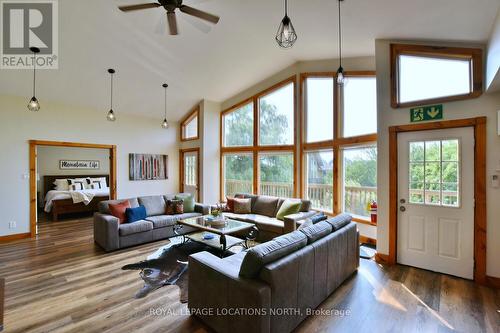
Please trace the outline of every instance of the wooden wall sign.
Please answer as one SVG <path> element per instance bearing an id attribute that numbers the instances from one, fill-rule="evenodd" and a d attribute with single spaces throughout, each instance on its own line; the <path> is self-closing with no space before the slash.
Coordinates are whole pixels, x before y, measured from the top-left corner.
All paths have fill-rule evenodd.
<path id="1" fill-rule="evenodd" d="M 100 169 L 100 161 L 96 160 L 60 160 L 59 163 L 59 167 L 61 170 L 72 169 L 94 169 L 92 170 Z"/>

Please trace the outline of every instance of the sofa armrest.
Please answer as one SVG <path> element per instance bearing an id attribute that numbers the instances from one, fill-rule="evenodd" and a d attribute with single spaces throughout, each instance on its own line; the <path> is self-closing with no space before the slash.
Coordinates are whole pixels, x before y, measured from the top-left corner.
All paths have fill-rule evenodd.
<path id="1" fill-rule="evenodd" d="M 206 205 L 199 203 L 195 203 L 195 212 L 200 213 L 204 215 L 208 215 L 210 210 L 210 205 Z"/>
<path id="2" fill-rule="evenodd" d="M 192 314 L 196 315 L 217 332 L 270 332 L 270 319 L 269 310 L 271 306 L 271 291 L 269 286 L 261 281 L 250 279 L 239 278 L 239 266 L 227 260 L 215 256 L 207 252 L 200 252 L 189 256 L 189 295 L 188 306 Z M 239 309 L 255 309 L 256 311 L 248 313 L 233 313 Z"/>
<path id="3" fill-rule="evenodd" d="M 284 217 L 284 233 L 288 233 L 293 231 L 296 230 L 298 221 L 301 221 L 313 216 L 318 213 L 315 211 L 310 211 L 306 212 L 301 212 L 294 214 L 288 215 Z"/>
<path id="4" fill-rule="evenodd" d="M 118 231 L 119 227 L 119 219 L 111 215 L 103 214 L 98 212 L 94 214 L 94 241 L 107 251 L 111 251 L 119 249 L 119 235 Z"/>

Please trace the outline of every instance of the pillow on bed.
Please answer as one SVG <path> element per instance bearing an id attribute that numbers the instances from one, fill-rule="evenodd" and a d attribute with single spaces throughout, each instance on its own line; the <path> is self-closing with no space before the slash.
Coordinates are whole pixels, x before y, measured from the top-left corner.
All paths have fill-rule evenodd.
<path id="1" fill-rule="evenodd" d="M 106 177 L 92 178 L 90 178 L 90 177 L 86 179 L 86 181 L 90 189 L 90 185 L 94 183 L 99 182 L 101 186 L 100 188 L 104 188 L 108 187 L 106 179 Z"/>
<path id="2" fill-rule="evenodd" d="M 56 179 L 53 183 L 54 186 L 55 184 L 55 190 L 60 191 L 68 191 L 69 189 L 69 185 L 67 179 Z"/>
<path id="3" fill-rule="evenodd" d="M 107 184 L 104 184 L 100 181 L 96 181 L 98 182 L 92 182 L 94 183 L 90 184 L 90 189 L 103 189 L 108 187 L 104 186 Z"/>
<path id="4" fill-rule="evenodd" d="M 69 191 L 82 190 L 86 189 L 85 188 L 85 179 L 67 179 L 68 187 L 69 187 Z"/>

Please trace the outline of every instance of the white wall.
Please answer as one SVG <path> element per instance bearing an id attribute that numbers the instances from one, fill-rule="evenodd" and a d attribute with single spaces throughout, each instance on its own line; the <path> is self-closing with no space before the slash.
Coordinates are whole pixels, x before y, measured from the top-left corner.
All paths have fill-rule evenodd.
<path id="1" fill-rule="evenodd" d="M 22 175 L 29 175 L 29 161 L 28 140 L 32 139 L 106 144 L 117 144 L 117 192 L 118 198 L 174 192 L 178 190 L 178 145 L 176 133 L 178 123 L 172 123 L 168 131 L 161 128 L 161 116 L 156 119 L 126 115 L 117 110 L 117 122 L 106 121 L 106 110 L 95 110 L 41 100 L 41 111 L 34 113 L 26 109 L 27 99 L 2 95 L 0 99 L 0 147 L 4 160 L 0 165 L 0 174 L 3 180 L 0 189 L 0 236 L 11 234 L 29 232 L 29 180 Z M 154 153 L 168 154 L 168 180 L 160 181 L 128 181 L 128 153 Z M 8 229 L 8 221 L 17 221 L 17 229 Z"/>
<path id="2" fill-rule="evenodd" d="M 497 134 L 496 127 L 496 110 L 500 109 L 500 93 L 484 94 L 476 99 L 444 103 L 444 120 L 467 118 L 482 116 L 487 116 L 487 174 L 488 178 L 487 199 L 487 275 L 500 277 L 500 262 L 497 257 L 500 252 L 500 226 L 499 222 L 500 212 L 500 189 L 493 189 L 489 184 L 490 177 L 495 173 L 500 161 L 500 138 Z M 377 92 L 378 102 L 378 209 L 377 248 L 380 253 L 388 254 L 389 240 L 388 222 L 389 198 L 389 152 L 388 127 L 394 125 L 409 124 L 409 108 L 392 109 L 390 105 L 390 42 L 412 43 L 407 41 L 395 41 L 377 40 L 376 45 Z M 429 42 L 425 45 L 460 46 L 478 47 L 478 45 L 457 45 L 434 42 Z"/>
<path id="3" fill-rule="evenodd" d="M 489 91 L 496 91 L 500 90 L 500 11 L 499 9 L 492 31 L 489 42 L 486 63 L 486 89 Z"/>
<path id="4" fill-rule="evenodd" d="M 59 175 L 63 176 L 80 175 L 104 175 L 109 174 L 109 169 L 110 165 L 109 160 L 109 149 L 98 149 L 70 147 L 41 146 L 37 148 L 37 172 L 40 178 L 37 189 L 41 194 L 43 198 L 45 192 L 44 185 L 44 176 L 50 176 Z M 100 169 L 65 169 L 61 170 L 59 167 L 59 162 L 61 159 L 70 160 L 95 160 L 100 162 Z"/>
<path id="5" fill-rule="evenodd" d="M 202 164 L 202 173 L 201 171 L 202 184 L 203 202 L 207 204 L 217 204 L 220 200 L 219 196 L 220 178 L 220 144 L 219 135 L 221 105 L 218 103 L 205 100 L 202 103 L 202 129 L 201 133 L 202 141 L 202 145 L 201 154 L 203 163 Z"/>

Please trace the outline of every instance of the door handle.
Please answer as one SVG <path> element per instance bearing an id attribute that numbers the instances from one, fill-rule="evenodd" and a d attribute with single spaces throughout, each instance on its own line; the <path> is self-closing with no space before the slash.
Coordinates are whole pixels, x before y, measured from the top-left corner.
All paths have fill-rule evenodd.
<path id="1" fill-rule="evenodd" d="M 399 210 L 402 212 L 405 212 L 406 210 L 407 209 L 403 206 L 400 206 Z"/>

